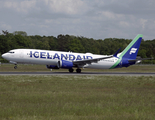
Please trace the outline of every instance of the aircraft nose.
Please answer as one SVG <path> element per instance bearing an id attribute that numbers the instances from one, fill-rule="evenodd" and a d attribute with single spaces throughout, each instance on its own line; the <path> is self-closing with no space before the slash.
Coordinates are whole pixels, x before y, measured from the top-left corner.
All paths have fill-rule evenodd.
<path id="1" fill-rule="evenodd" d="M 6 57 L 6 53 L 2 54 L 2 56 L 5 60 Z"/>

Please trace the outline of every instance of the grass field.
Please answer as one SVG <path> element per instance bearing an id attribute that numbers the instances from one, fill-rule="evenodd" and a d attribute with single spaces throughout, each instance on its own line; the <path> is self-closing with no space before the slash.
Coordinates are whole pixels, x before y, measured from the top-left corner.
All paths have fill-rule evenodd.
<path id="1" fill-rule="evenodd" d="M 131 66 L 127 68 L 123 68 L 111 69 L 91 69 L 85 68 L 87 69 L 82 69 L 82 72 L 91 72 L 89 71 L 98 72 L 145 72 L 143 73 L 148 72 L 155 72 L 155 65 L 133 65 L 135 66 Z M 14 69 L 14 65 L 12 64 L 2 64 L 0 67 L 0 72 L 8 71 L 17 72 L 28 72 L 26 71 L 31 72 L 47 71 L 50 71 L 50 69 L 47 69 L 45 65 L 27 65 L 27 64 L 25 65 L 19 64 L 17 69 Z M 59 69 L 57 70 L 53 69 L 52 72 L 68 72 L 68 69 Z M 74 70 L 75 73 L 76 69 L 76 67 Z"/>
<path id="2" fill-rule="evenodd" d="M 155 119 L 155 76 L 139 76 L 135 77 L 129 76 L 61 76 L 63 75 L 55 76 L 48 76 L 0 76 L 0 120 L 104 120 L 126 120 L 151 120 Z"/>

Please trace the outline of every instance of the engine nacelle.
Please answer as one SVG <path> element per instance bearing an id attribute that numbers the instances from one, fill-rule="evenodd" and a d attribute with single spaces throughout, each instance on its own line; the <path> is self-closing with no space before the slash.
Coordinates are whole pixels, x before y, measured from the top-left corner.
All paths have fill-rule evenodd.
<path id="1" fill-rule="evenodd" d="M 49 69 L 58 69 L 62 66 L 60 66 L 60 61 L 58 61 L 56 65 L 47 65 L 45 66 Z"/>
<path id="2" fill-rule="evenodd" d="M 62 60 L 61 63 L 61 67 L 64 68 L 68 69 L 73 67 L 73 62 L 71 61 Z"/>
<path id="3" fill-rule="evenodd" d="M 73 62 L 71 61 L 61 60 L 63 61 L 58 61 L 56 65 L 47 65 L 45 66 L 49 69 L 55 69 L 64 68 L 68 69 L 73 67 Z"/>

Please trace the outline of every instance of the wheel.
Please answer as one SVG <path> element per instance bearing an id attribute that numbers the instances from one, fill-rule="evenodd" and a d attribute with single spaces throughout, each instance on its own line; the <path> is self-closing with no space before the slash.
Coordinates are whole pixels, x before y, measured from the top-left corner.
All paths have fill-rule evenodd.
<path id="1" fill-rule="evenodd" d="M 69 71 L 71 73 L 73 73 L 74 69 L 70 68 Z"/>
<path id="2" fill-rule="evenodd" d="M 81 69 L 76 69 L 77 74 L 78 73 L 81 73 Z"/>
<path id="3" fill-rule="evenodd" d="M 14 69 L 17 69 L 17 66 L 15 66 Z"/>

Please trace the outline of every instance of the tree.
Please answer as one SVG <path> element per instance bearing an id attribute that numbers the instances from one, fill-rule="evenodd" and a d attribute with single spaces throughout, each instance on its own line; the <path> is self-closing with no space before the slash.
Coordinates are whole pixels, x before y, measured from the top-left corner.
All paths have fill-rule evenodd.
<path id="1" fill-rule="evenodd" d="M 50 50 L 57 50 L 58 47 L 57 38 L 56 38 L 52 36 L 51 37 L 47 37 L 49 38 L 49 42 Z"/>
<path id="2" fill-rule="evenodd" d="M 14 49 L 17 48 L 15 49 L 20 48 L 29 48 L 30 44 L 30 40 L 27 39 L 21 35 L 14 35 L 14 36 L 11 40 L 11 42 L 12 46 L 10 46 Z"/>
<path id="3" fill-rule="evenodd" d="M 3 35 L 6 35 L 10 33 L 6 30 L 7 31 L 2 30 Z"/>
<path id="4" fill-rule="evenodd" d="M 12 33 L 15 35 L 20 35 L 26 37 L 27 35 L 27 33 L 23 31 L 16 31 Z"/>
<path id="5" fill-rule="evenodd" d="M 69 51 L 74 52 L 79 52 L 83 53 L 84 52 L 84 48 L 78 39 L 74 39 L 71 41 L 70 41 L 69 45 L 70 43 L 69 47 Z"/>
<path id="6" fill-rule="evenodd" d="M 43 37 L 39 35 L 31 36 L 27 36 L 27 33 L 23 31 L 16 31 L 13 33 L 9 33 L 6 29 L 6 31 L 3 30 L 1 35 L 0 36 L 0 53 L 2 54 L 12 49 L 21 48 L 44 49 L 47 50 L 72 51 L 73 52 L 85 53 L 89 52 L 95 54 L 99 54 L 106 55 L 114 54 L 120 47 L 122 51 L 131 41 L 130 39 L 107 38 L 103 40 L 102 39 L 96 40 L 92 38 L 88 38 L 81 36 L 61 35 L 63 34 L 58 35 L 57 37 L 49 36 L 48 37 L 44 36 Z M 140 48 L 138 54 L 140 56 L 143 58 L 149 58 L 154 57 L 155 59 L 155 39 L 153 40 L 145 40 L 147 41 L 142 40 Z M 149 63 L 155 63 L 155 60 L 153 60 Z M 149 62 L 149 60 L 148 61 L 145 62 Z"/>
<path id="7" fill-rule="evenodd" d="M 67 51 L 68 49 L 69 40 L 68 39 L 69 36 L 67 34 L 66 36 L 61 34 L 57 36 L 58 50 L 61 51 Z"/>
<path id="8" fill-rule="evenodd" d="M 48 39 L 49 38 L 43 37 L 42 40 L 38 41 L 37 42 L 36 48 L 39 49 L 49 50 L 50 48 L 49 42 Z"/>
<path id="9" fill-rule="evenodd" d="M 9 50 L 9 46 L 7 37 L 3 35 L 0 35 L 0 50 L 1 54 L 2 54 L 8 51 Z"/>

